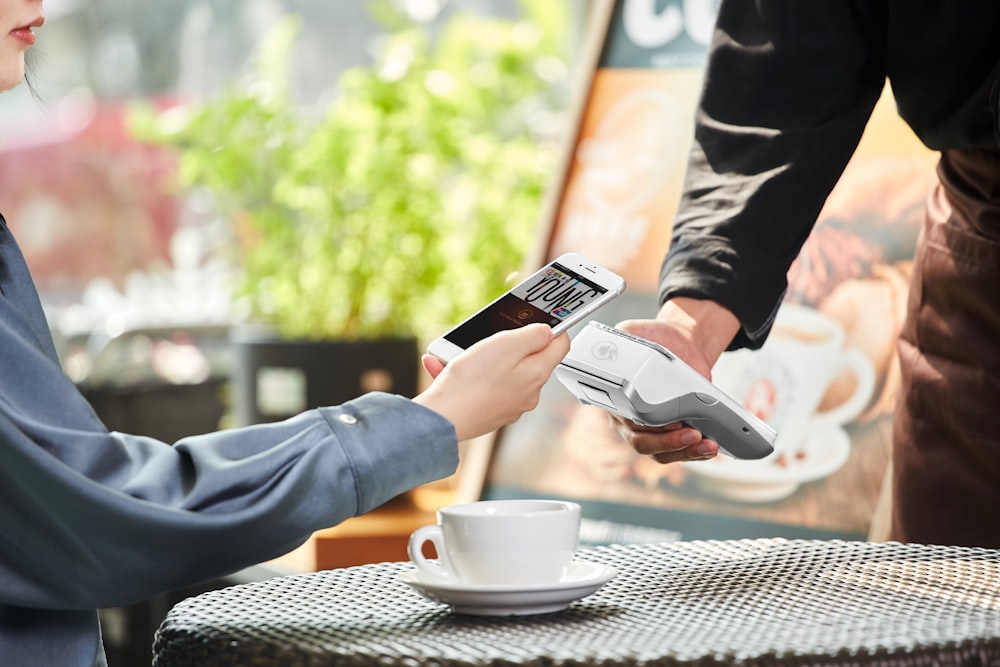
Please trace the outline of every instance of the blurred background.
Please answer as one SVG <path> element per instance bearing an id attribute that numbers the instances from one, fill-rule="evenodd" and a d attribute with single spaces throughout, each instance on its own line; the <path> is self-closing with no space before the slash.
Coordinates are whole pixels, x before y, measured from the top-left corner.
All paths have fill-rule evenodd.
<path id="1" fill-rule="evenodd" d="M 111 427 L 172 439 L 231 423 L 232 327 L 256 323 L 286 339 L 414 337 L 419 344 L 500 291 L 533 248 L 542 199 L 556 161 L 589 3 L 557 0 L 174 0 L 45 0 L 47 22 L 29 56 L 29 85 L 0 95 L 0 203 L 35 275 L 65 367 Z"/>

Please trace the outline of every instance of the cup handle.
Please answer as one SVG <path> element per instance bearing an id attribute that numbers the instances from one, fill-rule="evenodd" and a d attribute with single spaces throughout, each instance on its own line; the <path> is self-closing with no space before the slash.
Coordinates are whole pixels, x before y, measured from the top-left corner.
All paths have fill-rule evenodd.
<path id="1" fill-rule="evenodd" d="M 419 528 L 412 533 L 408 543 L 408 554 L 412 562 L 423 572 L 438 579 L 453 581 L 458 579 L 444 545 L 442 529 L 439 525 L 428 525 Z M 425 558 L 422 552 L 423 545 L 428 541 L 433 544 L 438 556 L 438 563 Z"/>
<path id="2" fill-rule="evenodd" d="M 873 365 L 867 355 L 859 349 L 851 348 L 843 351 L 839 366 L 837 371 L 848 370 L 853 374 L 856 383 L 855 390 L 849 398 L 840 404 L 828 410 L 816 414 L 814 424 L 818 424 L 820 428 L 827 426 L 839 426 L 847 423 L 859 415 L 867 406 L 875 387 L 875 373 Z"/>

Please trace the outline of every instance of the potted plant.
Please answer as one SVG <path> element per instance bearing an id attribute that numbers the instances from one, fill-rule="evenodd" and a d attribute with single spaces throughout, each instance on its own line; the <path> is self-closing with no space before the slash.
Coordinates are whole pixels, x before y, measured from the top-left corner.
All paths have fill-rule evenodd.
<path id="1" fill-rule="evenodd" d="M 552 9 L 563 3 L 543 3 L 540 12 L 515 21 L 455 14 L 432 41 L 429 31 L 412 24 L 389 35 L 373 64 L 346 71 L 338 80 L 331 106 L 317 113 L 296 103 L 288 86 L 289 56 L 298 25 L 292 18 L 279 25 L 261 49 L 257 70 L 219 95 L 194 105 L 157 112 L 147 109 L 133 113 L 133 132 L 141 139 L 177 148 L 181 186 L 206 192 L 232 223 L 239 276 L 236 294 L 265 333 L 236 335 L 237 418 L 241 423 L 279 419 L 310 406 L 341 402 L 373 388 L 411 395 L 417 391 L 419 345 L 502 292 L 509 276 L 519 269 L 531 247 L 544 191 L 556 160 L 555 142 L 537 132 L 538 119 L 564 105 L 566 15 Z M 293 349 L 291 361 L 281 361 L 273 350 L 277 344 Z M 322 349 L 333 347 L 335 358 L 324 360 Z"/>

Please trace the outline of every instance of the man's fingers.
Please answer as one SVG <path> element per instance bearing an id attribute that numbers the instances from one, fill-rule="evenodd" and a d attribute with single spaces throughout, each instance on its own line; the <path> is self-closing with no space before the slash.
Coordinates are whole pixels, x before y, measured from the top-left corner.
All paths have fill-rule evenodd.
<path id="1" fill-rule="evenodd" d="M 622 424 L 623 427 L 638 433 L 663 434 L 661 433 L 675 432 L 687 428 L 697 434 L 697 431 L 686 426 L 680 422 L 676 422 L 661 426 L 650 426 L 637 424 L 632 422 Z"/>
<path id="2" fill-rule="evenodd" d="M 653 460 L 661 464 L 667 464 L 683 462 L 693 460 L 700 460 L 696 458 L 692 458 L 692 452 L 688 449 L 659 453 L 650 456 Z"/>
<path id="3" fill-rule="evenodd" d="M 642 455 L 652 455 L 664 452 L 678 451 L 686 449 L 702 440 L 702 435 L 695 429 L 679 424 L 657 429 L 650 429 L 646 427 L 627 427 L 618 422 L 617 426 L 619 433 L 636 452 Z"/>
<path id="4" fill-rule="evenodd" d="M 659 463 L 668 463 L 709 459 L 718 455 L 718 445 L 715 441 L 707 439 L 696 429 L 677 423 L 655 428 L 623 424 L 620 419 L 613 419 L 613 426 L 629 446 L 638 454 L 649 456 Z"/>

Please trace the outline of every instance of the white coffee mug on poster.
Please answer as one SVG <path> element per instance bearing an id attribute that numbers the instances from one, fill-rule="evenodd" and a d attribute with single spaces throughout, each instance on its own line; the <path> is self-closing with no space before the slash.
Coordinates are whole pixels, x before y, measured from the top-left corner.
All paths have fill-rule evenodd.
<path id="1" fill-rule="evenodd" d="M 812 308 L 786 303 L 780 309 L 768 339 L 759 350 L 741 350 L 724 353 L 712 369 L 713 382 L 778 431 L 774 454 L 767 458 L 771 460 L 794 451 L 806 438 L 849 423 L 867 407 L 875 387 L 875 371 L 870 359 L 858 348 L 844 348 L 845 331 L 838 321 Z M 846 372 L 853 378 L 853 389 L 847 397 L 832 408 L 819 412 L 818 408 L 832 382 Z"/>
<path id="2" fill-rule="evenodd" d="M 409 557 L 421 572 L 438 580 L 464 585 L 501 586 L 554 584 L 560 581 L 571 563 L 578 545 L 581 514 L 581 507 L 576 503 L 554 500 L 515 499 L 472 502 L 444 507 L 437 511 L 438 524 L 419 527 L 411 536 L 408 547 Z M 433 544 L 438 557 L 437 561 L 427 559 L 422 552 L 427 541 Z"/>

